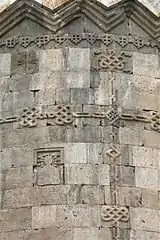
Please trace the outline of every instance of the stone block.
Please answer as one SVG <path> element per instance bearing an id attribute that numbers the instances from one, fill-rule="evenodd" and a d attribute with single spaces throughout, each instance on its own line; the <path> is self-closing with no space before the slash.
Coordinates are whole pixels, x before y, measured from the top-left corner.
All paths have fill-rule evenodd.
<path id="1" fill-rule="evenodd" d="M 160 79 L 148 76 L 133 75 L 133 85 L 135 90 L 139 93 L 143 93 L 158 94 L 159 91 Z"/>
<path id="2" fill-rule="evenodd" d="M 29 50 L 31 51 L 21 51 L 12 53 L 11 62 L 11 74 L 13 75 L 19 73 L 17 74 L 23 73 L 21 74 L 28 73 L 37 73 L 39 68 L 39 63 L 37 55 L 37 52 L 33 50 Z"/>
<path id="3" fill-rule="evenodd" d="M 150 94 L 145 92 L 141 93 L 135 92 L 133 95 L 134 102 L 134 106 L 135 106 L 140 109 L 153 110 L 159 110 L 158 93 L 157 95 L 155 94 Z"/>
<path id="4" fill-rule="evenodd" d="M 141 207 L 142 205 L 142 193 L 141 189 L 132 187 L 118 187 L 117 190 L 117 204 L 119 205 L 131 207 Z"/>
<path id="5" fill-rule="evenodd" d="M 48 127 L 49 138 L 49 142 L 52 143 L 61 143 L 65 142 L 65 128 L 66 130 L 65 126 L 59 126 L 61 127 L 57 126 L 50 126 L 52 127 Z"/>
<path id="6" fill-rule="evenodd" d="M 6 53 L 4 54 L 0 54 L 0 76 L 3 76 L 10 75 L 11 71 L 11 55 L 10 53 Z"/>
<path id="7" fill-rule="evenodd" d="M 117 166 L 117 184 L 123 186 L 135 186 L 135 167 L 125 166 Z"/>
<path id="8" fill-rule="evenodd" d="M 112 232 L 111 228 L 103 228 L 99 229 L 99 239 L 97 240 L 107 240 L 105 239 L 109 240 L 112 240 L 112 234 L 111 230 Z"/>
<path id="9" fill-rule="evenodd" d="M 135 167 L 135 179 L 136 187 L 145 188 L 153 190 L 158 190 L 158 170 L 150 168 Z"/>
<path id="10" fill-rule="evenodd" d="M 90 71 L 90 49 L 88 48 L 69 48 L 68 53 L 68 58 L 67 69 L 71 71 L 76 71 L 85 70 Z"/>
<path id="11" fill-rule="evenodd" d="M 62 49 L 49 49 L 47 50 L 40 50 L 39 53 L 39 71 L 42 72 L 43 72 L 58 71 L 64 70 L 64 58 L 63 54 Z"/>
<path id="12" fill-rule="evenodd" d="M 76 204 L 80 202 L 80 193 L 82 186 L 80 185 L 55 185 L 53 186 L 42 186 L 41 191 L 42 205 L 54 205 L 71 204 Z"/>
<path id="13" fill-rule="evenodd" d="M 70 71 L 66 72 L 66 81 L 67 87 L 72 88 L 89 88 L 90 86 L 90 72 L 86 70 L 83 70 L 79 71 Z"/>
<path id="14" fill-rule="evenodd" d="M 113 78 L 110 73 L 106 72 L 100 72 L 99 78 L 100 76 L 99 84 L 98 88 L 95 88 L 95 104 L 100 105 L 110 105 L 111 101 L 111 99 L 109 98 L 111 98 L 113 94 L 111 89 L 112 85 L 112 82 Z"/>
<path id="15" fill-rule="evenodd" d="M 80 201 L 82 204 L 95 205 L 104 204 L 104 186 L 88 186 L 84 185 L 83 187 L 82 185 L 80 197 Z"/>
<path id="16" fill-rule="evenodd" d="M 143 189 L 142 190 L 142 205 L 144 208 L 157 209 L 158 211 L 159 207 L 159 198 L 158 194 L 159 195 L 157 190 Z"/>
<path id="17" fill-rule="evenodd" d="M 144 146 L 148 147 L 152 147 L 159 148 L 160 150 L 160 143 L 159 145 L 160 141 L 160 136 L 159 132 L 153 131 L 144 130 L 143 134 L 143 138 Z"/>
<path id="18" fill-rule="evenodd" d="M 2 110 L 7 111 L 5 110 L 10 110 L 14 109 L 17 110 L 19 108 L 26 108 L 30 106 L 36 105 L 38 102 L 36 98 L 34 98 L 33 93 L 31 91 L 25 90 L 27 91 L 16 92 L 6 93 L 3 98 L 2 109 Z"/>
<path id="19" fill-rule="evenodd" d="M 89 88 L 72 88 L 71 91 L 71 103 L 74 104 L 94 104 L 94 94 L 93 89 Z"/>
<path id="20" fill-rule="evenodd" d="M 103 162 L 102 155 L 103 144 L 101 143 L 89 143 L 86 145 L 87 151 L 87 163 L 92 164 L 101 164 Z"/>
<path id="21" fill-rule="evenodd" d="M 103 128 L 100 126 L 88 126 L 90 125 L 85 126 L 81 126 L 77 125 L 79 126 L 72 126 L 67 128 L 65 134 L 66 138 L 66 142 L 72 142 L 76 143 L 78 142 L 89 143 L 93 143 L 102 142 L 102 138 Z"/>
<path id="22" fill-rule="evenodd" d="M 24 240 L 50 240 L 54 239 L 59 240 L 71 240 L 72 238 L 72 229 L 70 227 L 66 228 L 62 228 L 59 226 L 53 226 L 49 228 L 40 229 L 36 229 L 32 231 L 30 231 L 27 235 L 25 239 L 21 239 Z M 6 239 L 9 240 L 11 239 Z M 13 240 L 12 238 L 11 240 Z M 15 240 L 17 240 L 16 238 Z"/>
<path id="23" fill-rule="evenodd" d="M 160 156 L 160 151 L 158 149 L 142 147 L 134 146 L 132 148 L 133 161 L 133 165 L 136 166 L 141 167 L 154 168 L 158 168 Z"/>
<path id="24" fill-rule="evenodd" d="M 30 231 L 28 230 L 24 231 L 16 231 L 8 232 L 0 233 L 0 239 L 3 240 L 17 240 L 21 239 L 22 240 L 26 240 L 29 235 Z"/>
<path id="25" fill-rule="evenodd" d="M 1 232 L 6 232 L 18 230 L 30 230 L 31 226 L 32 217 L 31 212 L 31 208 L 21 208 L 17 209 L 12 209 L 6 210 L 8 209 L 2 210 L 0 212 L 0 217 L 1 221 L 0 222 L 0 226 Z"/>
<path id="26" fill-rule="evenodd" d="M 38 103 L 41 105 L 46 105 L 44 106 L 49 105 L 55 105 L 56 101 L 56 94 L 55 90 L 54 90 L 51 88 L 45 88 L 45 90 L 40 90 L 38 94 Z"/>
<path id="27" fill-rule="evenodd" d="M 56 218 L 56 207 L 55 205 L 52 205 L 48 206 L 42 206 L 32 207 L 32 229 L 46 228 L 48 227 L 55 226 Z"/>
<path id="28" fill-rule="evenodd" d="M 1 170 L 6 170 L 12 168 L 17 168 L 22 167 L 29 166 L 33 164 L 33 155 L 32 148 L 28 146 L 22 146 L 22 147 L 4 148 L 2 149 L 0 153 L 1 165 Z"/>
<path id="29" fill-rule="evenodd" d="M 159 60 L 158 55 L 149 54 L 145 54 L 136 52 L 137 53 L 133 53 L 133 74 L 141 75 L 144 76 L 148 76 L 159 77 Z"/>
<path id="30" fill-rule="evenodd" d="M 110 186 L 104 186 L 104 190 L 105 200 L 104 198 L 105 202 L 105 205 L 111 205 L 112 200 L 111 197 L 111 190 Z"/>
<path id="31" fill-rule="evenodd" d="M 140 230 L 158 232 L 159 230 L 159 211 L 157 210 L 153 210 L 145 208 L 131 208 L 130 210 L 131 228 L 134 230 Z"/>
<path id="32" fill-rule="evenodd" d="M 119 131 L 119 135 L 120 143 L 123 144 L 139 145 L 142 146 L 143 135 L 142 134 L 142 130 L 137 128 L 138 129 L 134 129 L 125 127 L 126 128 L 120 127 Z"/>
<path id="33" fill-rule="evenodd" d="M 59 225 L 64 228 L 69 227 L 67 226 L 72 226 L 72 228 L 77 227 L 95 227 L 99 226 L 99 211 L 100 211 L 98 206 L 94 206 L 82 205 L 76 204 L 78 205 L 74 205 L 68 206 L 70 205 L 64 206 L 66 205 L 61 206 L 57 206 L 57 214 L 56 221 L 57 225 Z"/>
<path id="34" fill-rule="evenodd" d="M 109 175 L 110 170 L 110 166 L 107 164 L 100 164 L 99 167 L 99 184 L 102 185 L 110 185 L 110 173 Z"/>
<path id="35" fill-rule="evenodd" d="M 132 230 L 131 229 L 130 235 L 130 239 L 133 240 L 131 239 L 146 240 L 159 240 L 159 234 L 158 232 L 148 231 L 144 231 L 136 230 L 138 231 Z"/>
<path id="36" fill-rule="evenodd" d="M 98 184 L 99 182 L 99 166 L 91 164 L 65 164 L 65 180 L 66 184 Z"/>
<path id="37" fill-rule="evenodd" d="M 8 190 L 3 191 L 2 197 L 2 201 L 1 203 L 2 209 L 15 208 L 21 208 L 33 206 L 41 204 L 41 189 L 36 187 L 29 188 L 27 187 L 25 188 L 20 188 Z"/>
<path id="38" fill-rule="evenodd" d="M 87 158 L 86 154 L 87 150 L 86 143 L 69 143 L 64 145 L 64 163 L 68 164 L 72 163 L 71 164 L 85 163 L 87 162 Z"/>
<path id="39" fill-rule="evenodd" d="M 15 168 L 14 168 L 2 171 L 2 189 L 4 190 L 16 188 L 23 188 L 28 186 L 28 187 L 33 185 L 33 171 L 32 166 L 27 167 Z"/>
<path id="40" fill-rule="evenodd" d="M 134 107 L 133 90 L 133 75 L 131 75 L 123 73 L 117 73 L 115 74 L 114 87 L 117 92 L 118 92 L 117 97 L 118 103 L 123 107 L 126 109 L 133 109 Z"/>
<path id="41" fill-rule="evenodd" d="M 27 128 L 12 130 L 13 131 L 6 130 L 1 133 L 1 146 L 5 148 L 17 147 L 26 145 L 31 146 L 33 147 L 31 148 L 37 148 L 42 146 L 42 144 L 44 144 L 48 143 L 48 129 L 44 127 L 39 128 L 39 127 L 35 128 Z"/>
<path id="42" fill-rule="evenodd" d="M 90 240 L 99 240 L 102 238 L 99 238 L 99 232 L 98 228 L 74 228 L 73 233 L 73 240 L 83 240 L 81 239 Z"/>
<path id="43" fill-rule="evenodd" d="M 61 89 L 57 89 L 56 92 L 56 103 L 59 104 L 70 104 L 71 101 L 70 90 L 69 88 L 63 88 Z"/>
<path id="44" fill-rule="evenodd" d="M 39 86 L 41 87 L 38 89 L 45 90 L 46 88 L 50 88 L 54 90 L 57 89 L 65 88 L 69 86 L 66 85 L 67 81 L 66 83 L 66 78 L 67 72 L 59 71 L 43 71 L 45 72 L 40 72 L 38 76 Z"/>
<path id="45" fill-rule="evenodd" d="M 12 91 L 11 83 L 11 79 L 10 76 L 0 76 L 1 87 L 0 92 L 1 94 L 1 98 L 3 94 L 8 92 L 11 91 Z"/>
<path id="46" fill-rule="evenodd" d="M 33 76 L 34 75 L 28 74 L 23 74 L 25 73 L 19 74 L 18 75 L 18 71 L 16 75 L 12 75 L 9 80 L 9 85 L 10 91 L 20 92 L 21 91 L 23 92 L 30 89 L 30 87 L 29 89 Z"/>

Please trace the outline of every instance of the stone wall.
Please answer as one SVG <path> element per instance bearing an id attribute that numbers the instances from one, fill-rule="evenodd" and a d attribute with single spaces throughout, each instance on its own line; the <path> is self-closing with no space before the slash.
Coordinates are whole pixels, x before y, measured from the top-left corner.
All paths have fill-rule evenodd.
<path id="1" fill-rule="evenodd" d="M 0 239 L 5 240 L 150 240 L 158 240 L 160 235 L 160 99 L 160 71 L 158 42 L 152 42 L 149 37 L 144 38 L 136 36 L 100 33 L 96 35 L 88 33 L 75 34 L 69 33 L 60 35 L 45 35 L 30 37 L 4 38 L 0 48 L 0 180 Z"/>

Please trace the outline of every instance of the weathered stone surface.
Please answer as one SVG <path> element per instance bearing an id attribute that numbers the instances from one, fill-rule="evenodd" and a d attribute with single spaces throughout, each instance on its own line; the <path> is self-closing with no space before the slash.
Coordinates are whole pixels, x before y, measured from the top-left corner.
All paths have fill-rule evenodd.
<path id="1" fill-rule="evenodd" d="M 5 189 L 20 188 L 18 187 L 24 188 L 22 187 L 32 186 L 33 184 L 33 172 L 32 167 L 23 167 L 19 168 L 14 168 L 6 170 L 3 170 L 1 176 L 2 187 L 3 191 Z"/>
<path id="2" fill-rule="evenodd" d="M 118 204 L 123 206 L 123 205 L 131 207 L 141 207 L 142 205 L 142 193 L 141 189 L 132 187 L 118 187 L 117 192 L 117 197 L 118 201 L 117 199 Z"/>
<path id="3" fill-rule="evenodd" d="M 157 209 L 158 211 L 159 207 L 159 195 L 157 190 L 143 189 L 142 190 L 142 206 L 145 208 Z"/>
<path id="4" fill-rule="evenodd" d="M 32 187 L 28 187 L 24 188 L 19 188 L 8 190 L 3 191 L 2 196 L 1 205 L 3 210 L 4 209 L 13 208 L 17 208 L 28 207 L 37 205 L 41 204 L 41 190 L 40 188 Z"/>
<path id="5" fill-rule="evenodd" d="M 56 206 L 52 205 L 50 206 L 42 206 L 32 207 L 32 229 L 44 228 L 53 226 L 55 225 L 56 215 Z"/>
<path id="6" fill-rule="evenodd" d="M 6 232 L 18 230 L 29 230 L 31 227 L 31 218 L 32 220 L 31 212 L 31 208 L 21 208 L 17 209 L 12 209 L 6 210 L 8 209 L 2 210 L 0 212 L 1 219 L 0 224 L 0 228 L 2 232 Z"/>
<path id="7" fill-rule="evenodd" d="M 135 230 L 149 231 L 158 232 L 159 230 L 159 212 L 157 210 L 153 210 L 145 208 L 131 208 L 131 227 Z"/>
<path id="8" fill-rule="evenodd" d="M 158 190 L 158 170 L 156 169 L 148 168 L 136 167 L 135 170 L 135 179 L 136 187 L 145 188 L 154 190 Z"/>
<path id="9" fill-rule="evenodd" d="M 158 55 L 145 54 L 139 53 L 133 53 L 133 74 L 141 75 L 144 76 L 148 76 L 159 77 L 159 64 Z"/>
<path id="10" fill-rule="evenodd" d="M 133 146 L 132 148 L 133 160 L 133 165 L 136 166 L 141 167 L 154 168 L 158 168 L 160 156 L 160 151 L 158 149 L 142 147 Z"/>
<path id="11" fill-rule="evenodd" d="M 0 54 L 0 64 L 1 62 L 0 67 L 0 75 L 3 76 L 10 75 L 11 71 L 11 54 L 9 53 L 5 53 L 7 54 Z"/>
<path id="12" fill-rule="evenodd" d="M 44 72 L 44 73 L 48 71 L 62 71 L 60 70 L 64 69 L 64 59 L 63 54 L 61 49 L 51 49 L 47 50 L 40 50 L 39 53 L 39 68 L 40 72 Z"/>
<path id="13" fill-rule="evenodd" d="M 160 134 L 159 110 L 160 102 L 159 27 L 158 18 L 151 13 L 136 1 L 124 1 L 108 9 L 96 1 L 68 1 L 68 3 L 53 11 L 29 1 L 17 1 L 6 12 L 2 13 L 0 33 L 1 38 L 0 51 L 0 239 L 5 240 L 124 240 L 158 240 L 160 233 L 159 219 L 160 199 Z"/>

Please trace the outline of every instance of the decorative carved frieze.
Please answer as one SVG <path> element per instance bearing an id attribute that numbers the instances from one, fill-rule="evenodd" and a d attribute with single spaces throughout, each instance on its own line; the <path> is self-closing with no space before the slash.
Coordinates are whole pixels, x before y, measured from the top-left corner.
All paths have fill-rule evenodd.
<path id="1" fill-rule="evenodd" d="M 108 46 L 112 44 L 112 43 L 116 43 L 123 48 L 127 46 L 133 46 L 137 48 L 138 49 L 140 49 L 144 47 L 151 47 L 151 48 L 155 47 L 160 48 L 160 46 L 159 41 L 155 41 L 140 37 L 130 36 L 121 35 L 105 34 L 104 34 L 82 33 L 84 34 L 77 33 L 73 33 L 75 34 L 68 34 L 60 35 L 55 34 L 36 36 L 38 37 L 26 36 L 16 37 L 14 36 L 5 40 L 1 40 L 0 45 L 0 47 L 6 46 L 8 48 L 13 48 L 17 45 L 19 44 L 21 46 L 25 48 L 32 44 L 37 45 L 35 46 L 41 47 L 49 43 L 50 42 L 54 42 L 60 45 L 64 44 L 62 43 L 70 42 L 76 45 L 83 41 L 87 41 L 88 43 L 92 45 L 96 43 L 97 42 L 102 43 L 106 46 Z"/>
<path id="2" fill-rule="evenodd" d="M 112 222 L 113 226 L 117 226 L 120 222 L 128 222 L 130 217 L 129 215 L 129 211 L 128 208 L 120 206 L 116 206 L 116 205 L 114 206 L 102 206 L 101 211 L 101 217 L 103 221 L 108 222 Z"/>
<path id="3" fill-rule="evenodd" d="M 57 106 L 53 107 L 53 112 L 43 112 L 37 107 L 28 107 L 22 110 L 22 112 L 18 115 L 14 115 L 3 118 L 0 118 L 0 124 L 18 122 L 20 122 L 21 126 L 26 127 L 35 127 L 38 125 L 38 121 L 40 120 L 49 119 L 55 119 L 55 124 L 63 126 L 64 125 L 72 124 L 75 118 L 94 118 L 105 119 L 109 121 L 111 125 L 115 125 L 115 122 L 124 121 L 135 121 L 145 123 L 145 124 L 149 124 L 152 130 L 160 132 L 160 115 L 158 112 L 154 111 L 150 111 L 149 113 L 150 114 L 145 116 L 138 114 L 119 113 L 113 108 L 110 109 L 106 112 L 75 112 L 72 110 L 72 106 L 68 105 L 55 105 Z"/>
<path id="4" fill-rule="evenodd" d="M 121 54 L 117 54 L 113 51 L 115 50 L 106 49 L 104 50 L 100 49 L 96 49 L 98 50 L 94 50 L 92 62 L 92 68 L 98 71 L 98 70 L 107 71 L 115 71 L 117 70 L 127 72 L 131 72 L 131 69 L 129 69 L 128 64 L 128 60 L 127 58 L 132 56 L 132 54 L 131 53 L 123 52 L 119 53 Z"/>
<path id="5" fill-rule="evenodd" d="M 38 185 L 46 185 L 59 184 L 63 184 L 64 182 L 63 173 L 64 173 L 63 154 L 63 148 L 53 148 L 51 149 L 41 149 L 35 150 L 35 157 L 34 174 L 35 180 L 34 178 L 34 183 Z"/>

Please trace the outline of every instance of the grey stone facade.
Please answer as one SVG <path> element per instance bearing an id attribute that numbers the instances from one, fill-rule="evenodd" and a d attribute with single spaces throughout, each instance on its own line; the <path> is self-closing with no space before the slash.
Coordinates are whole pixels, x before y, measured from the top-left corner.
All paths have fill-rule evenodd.
<path id="1" fill-rule="evenodd" d="M 160 236 L 160 98 L 159 27 L 159 19 L 140 3 L 131 1 L 124 1 L 108 8 L 94 0 L 90 1 L 71 1 L 52 11 L 33 1 L 17 1 L 5 12 L 1 13 L 0 46 L 0 202 L 0 239 L 7 240 L 158 240 Z M 141 13 L 141 17 L 136 15 Z"/>

